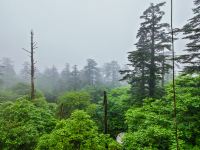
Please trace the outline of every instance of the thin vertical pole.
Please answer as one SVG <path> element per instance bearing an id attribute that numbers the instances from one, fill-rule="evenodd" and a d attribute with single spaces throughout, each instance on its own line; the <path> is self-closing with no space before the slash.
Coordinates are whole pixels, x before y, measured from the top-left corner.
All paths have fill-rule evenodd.
<path id="1" fill-rule="evenodd" d="M 172 48 L 172 57 L 173 65 L 172 63 L 173 73 L 173 100 L 174 116 L 175 131 L 176 145 L 176 149 L 179 150 L 179 146 L 178 135 L 177 118 L 177 114 L 176 101 L 176 91 L 175 86 L 176 88 L 175 83 L 175 57 L 174 42 L 174 38 L 173 23 L 173 0 L 171 0 L 171 32 Z"/>

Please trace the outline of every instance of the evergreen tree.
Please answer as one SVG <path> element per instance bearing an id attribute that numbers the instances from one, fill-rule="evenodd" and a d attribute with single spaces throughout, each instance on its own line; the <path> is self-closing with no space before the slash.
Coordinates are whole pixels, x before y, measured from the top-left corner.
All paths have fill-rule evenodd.
<path id="1" fill-rule="evenodd" d="M 142 30 L 146 30 L 147 35 L 146 35 L 149 40 L 148 47 L 150 50 L 150 55 L 149 74 L 149 78 L 148 82 L 149 86 L 149 96 L 151 97 L 155 97 L 156 91 L 156 85 L 163 73 L 163 68 L 166 68 L 167 71 L 170 65 L 166 64 L 165 63 L 165 55 L 158 55 L 166 49 L 170 50 L 171 44 L 171 38 L 169 34 L 169 24 L 167 23 L 161 23 L 162 17 L 163 19 L 164 11 L 160 11 L 160 7 L 164 6 L 165 2 L 164 3 L 160 3 L 156 5 L 152 4 L 151 5 L 143 14 L 144 15 L 140 18 L 146 20 L 141 24 L 142 26 Z"/>
<path id="2" fill-rule="evenodd" d="M 30 74 L 30 64 L 28 62 L 24 62 L 22 70 L 20 72 L 20 77 L 24 83 L 25 82 L 28 83 L 29 82 Z"/>
<path id="3" fill-rule="evenodd" d="M 119 71 L 123 74 L 125 74 L 122 80 L 128 80 L 128 82 L 131 86 L 131 93 L 140 101 L 148 95 L 148 88 L 149 72 L 149 68 L 148 68 L 150 61 L 150 52 L 148 48 L 145 48 L 145 47 L 148 43 L 147 39 L 146 38 L 146 33 L 143 29 L 142 31 L 138 32 L 137 39 L 140 34 L 140 37 L 138 41 L 139 42 L 135 44 L 137 49 L 136 51 L 129 52 L 128 59 L 130 63 L 130 64 L 127 65 L 131 67 L 121 71 Z"/>
<path id="4" fill-rule="evenodd" d="M 105 84 L 108 85 L 112 87 L 116 87 L 120 85 L 119 79 L 120 81 L 120 75 L 119 70 L 120 72 L 120 66 L 117 61 L 112 61 L 109 63 L 104 64 L 103 69 L 103 75 Z"/>
<path id="5" fill-rule="evenodd" d="M 70 87 L 69 82 L 70 84 L 70 76 L 71 74 L 70 69 L 70 65 L 68 63 L 64 66 L 66 67 L 62 70 L 61 74 L 60 81 L 61 90 L 64 91 L 68 90 Z"/>
<path id="6" fill-rule="evenodd" d="M 164 73 L 165 73 L 169 70 L 170 66 L 166 61 L 166 56 L 164 52 L 170 50 L 171 44 L 171 38 L 169 34 L 169 24 L 161 22 L 163 17 L 165 13 L 159 8 L 165 5 L 165 2 L 154 5 L 155 4 L 151 4 L 149 8 L 145 10 L 143 14 L 140 18 L 144 20 L 141 24 L 137 36 L 138 42 L 134 45 L 136 45 L 136 51 L 129 52 L 128 60 L 131 62 L 128 65 L 132 68 L 130 69 L 121 71 L 121 73 L 125 75 L 122 80 L 128 80 L 132 87 L 132 94 L 136 96 L 138 101 L 147 96 L 150 97 L 156 97 L 157 94 L 156 91 L 159 81 L 160 83 Z"/>
<path id="7" fill-rule="evenodd" d="M 185 36 L 183 39 L 189 40 L 189 41 L 186 46 L 188 48 L 184 50 L 188 53 L 182 55 L 178 58 L 180 62 L 184 64 L 184 72 L 189 73 L 200 73 L 200 25 L 199 27 L 200 21 L 200 0 L 194 0 L 194 3 L 196 7 L 193 10 L 193 12 L 194 16 L 190 19 L 189 19 L 187 24 L 182 28 L 182 31 Z"/>
<path id="8" fill-rule="evenodd" d="M 87 59 L 87 65 L 84 67 L 83 72 L 84 80 L 86 84 L 86 85 L 90 85 L 92 86 L 97 84 L 100 80 L 100 72 L 98 67 L 97 69 L 97 64 L 95 60 L 91 59 Z"/>
<path id="9" fill-rule="evenodd" d="M 12 60 L 11 60 L 8 58 L 2 58 L 1 63 L 2 61 L 1 67 L 2 65 L 1 77 L 4 88 L 8 88 L 12 86 L 16 83 L 16 78 L 17 80 L 16 76 L 16 72 L 15 72 Z"/>
<path id="10" fill-rule="evenodd" d="M 49 81 L 51 84 L 53 92 L 54 90 L 58 90 L 59 88 L 59 81 L 58 83 L 60 75 L 59 74 L 57 69 L 54 65 L 51 69 L 50 67 L 49 73 L 48 71 L 46 75 L 49 77 Z"/>
<path id="11" fill-rule="evenodd" d="M 59 82 L 60 76 L 58 72 L 56 67 L 54 65 L 53 67 L 45 69 L 44 73 L 39 75 L 37 82 L 37 85 L 40 90 L 43 91 L 48 101 L 55 101 L 55 99 L 56 99 L 58 95 L 60 90 L 60 86 Z"/>
<path id="12" fill-rule="evenodd" d="M 70 82 L 72 82 L 70 84 L 72 89 L 76 91 L 76 90 L 80 89 L 80 83 L 81 85 L 80 78 L 80 72 L 77 67 L 77 65 L 75 65 L 74 64 L 73 69 L 71 73 L 71 78 Z"/>

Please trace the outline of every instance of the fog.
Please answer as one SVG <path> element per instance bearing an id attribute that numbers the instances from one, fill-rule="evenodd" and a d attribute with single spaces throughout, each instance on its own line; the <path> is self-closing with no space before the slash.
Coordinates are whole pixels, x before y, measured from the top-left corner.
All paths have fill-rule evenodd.
<path id="1" fill-rule="evenodd" d="M 0 35 L 0 49 L 1 57 L 10 57 L 13 61 L 16 69 L 21 68 L 24 61 L 29 61 L 29 58 L 22 48 L 30 49 L 30 30 L 33 29 L 35 33 L 35 39 L 38 43 L 38 48 L 36 51 L 37 66 L 40 70 L 44 70 L 44 68 L 54 65 L 60 70 L 64 67 L 65 63 L 68 62 L 72 64 L 76 64 L 81 67 L 84 65 L 87 58 L 93 58 L 100 64 L 113 60 L 117 61 L 121 64 L 126 64 L 127 60 L 127 52 L 134 49 L 135 37 L 141 21 L 139 18 L 142 13 L 149 5 L 152 2 L 157 3 L 162 1 L 159 0 L 0 0 L 0 16 L 1 20 Z M 193 2 L 192 0 L 176 0 L 174 4 L 174 23 L 175 27 L 180 27 L 191 17 Z M 168 0 L 164 9 L 166 12 L 165 21 L 170 22 L 170 1 Z M 176 51 L 180 52 L 184 47 L 184 41 L 176 42 Z"/>

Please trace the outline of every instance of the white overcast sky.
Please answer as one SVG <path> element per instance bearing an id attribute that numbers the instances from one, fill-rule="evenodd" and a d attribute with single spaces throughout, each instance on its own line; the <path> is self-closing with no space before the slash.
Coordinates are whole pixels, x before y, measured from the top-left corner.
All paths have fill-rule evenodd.
<path id="1" fill-rule="evenodd" d="M 36 58 L 38 62 L 37 66 L 40 70 L 55 65 L 59 70 L 63 68 L 66 62 L 68 62 L 72 65 L 76 64 L 81 67 L 84 65 L 87 58 L 94 58 L 100 65 L 111 60 L 116 60 L 121 64 L 125 64 L 127 61 L 127 52 L 134 49 L 135 37 L 141 21 L 139 18 L 144 10 L 152 3 L 164 2 L 161 0 L 0 0 L 0 57 L 10 57 L 14 62 L 14 64 L 17 69 L 21 68 L 24 61 L 30 61 L 23 49 L 22 48 L 28 49 L 30 46 L 30 30 L 33 29 L 35 33 L 35 39 L 38 43 L 38 48 L 36 51 Z M 192 15 L 193 0 L 174 0 L 174 23 L 175 27 L 182 27 Z M 170 0 L 166 0 L 167 4 L 163 9 L 166 11 L 165 22 L 170 22 Z M 184 48 L 184 42 L 177 42 L 175 49 L 179 51 Z"/>

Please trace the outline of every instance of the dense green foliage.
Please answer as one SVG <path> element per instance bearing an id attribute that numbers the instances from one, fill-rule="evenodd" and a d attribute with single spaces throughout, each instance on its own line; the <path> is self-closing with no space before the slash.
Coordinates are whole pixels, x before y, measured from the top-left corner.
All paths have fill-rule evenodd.
<path id="1" fill-rule="evenodd" d="M 90 102 L 91 100 L 90 95 L 86 92 L 68 92 L 59 97 L 59 99 L 58 104 L 59 102 L 58 112 L 59 114 L 58 115 L 62 118 L 69 117 L 73 111 L 77 109 L 81 110 L 85 110 L 86 111 L 91 106 L 91 102 Z"/>
<path id="2" fill-rule="evenodd" d="M 78 110 L 74 112 L 73 112 L 70 118 L 65 120 L 62 120 L 58 122 L 55 128 L 50 134 L 46 134 L 41 137 L 38 144 L 36 149 L 41 150 L 47 149 L 54 150 L 52 149 L 63 150 L 67 150 L 65 149 L 72 150 L 78 149 L 83 150 L 104 150 L 107 143 L 110 150 L 115 150 L 120 149 L 120 146 L 115 142 L 111 139 L 105 135 L 101 134 L 98 133 L 97 127 L 93 121 L 91 119 L 89 115 L 88 115 L 83 111 Z"/>
<path id="3" fill-rule="evenodd" d="M 55 118 L 53 117 L 53 113 L 46 102 L 43 103 L 39 102 L 43 100 L 38 100 L 35 104 L 27 100 L 22 98 L 14 102 L 6 102 L 0 105 L 0 131 L 1 135 L 0 137 L 1 149 L 32 149 L 38 141 L 39 138 L 42 134 L 50 132 L 54 127 L 56 122 Z M 38 104 L 40 103 L 41 105 Z"/>
<path id="4" fill-rule="evenodd" d="M 159 99 L 145 99 L 142 105 L 132 104 L 130 102 L 132 98 L 129 87 L 121 87 L 110 90 L 108 96 L 108 106 L 109 133 L 111 136 L 103 134 L 103 119 L 102 99 L 101 94 L 97 103 L 91 102 L 91 94 L 82 91 L 68 92 L 61 95 L 58 101 L 58 104 L 51 104 L 46 102 L 43 97 L 36 99 L 32 102 L 30 100 L 26 100 L 27 97 L 19 99 L 15 101 L 9 101 L 1 103 L 0 108 L 0 146 L 2 150 L 11 149 L 66 149 L 96 149 L 98 150 L 105 149 L 107 144 L 110 150 L 125 149 L 129 150 L 140 149 L 156 149 L 160 150 L 175 149 L 173 113 L 172 92 L 171 84 L 168 84 L 165 88 L 167 94 Z M 176 80 L 177 104 L 177 111 L 178 131 L 180 147 L 182 149 L 200 149 L 200 116 L 199 112 L 200 108 L 200 76 L 194 75 L 188 75 L 186 76 L 181 76 Z M 122 145 L 117 144 L 113 139 L 121 132 L 125 132 Z M 64 113 L 61 120 L 58 112 L 60 109 L 62 103 Z"/>
<path id="5" fill-rule="evenodd" d="M 127 125 L 125 123 L 125 119 L 124 115 L 127 110 L 130 106 L 128 102 L 129 102 L 130 97 L 128 93 L 129 89 L 129 87 L 119 87 L 121 88 L 117 88 L 110 91 L 108 96 L 109 102 L 109 133 L 114 137 L 115 137 L 120 133 L 126 131 L 127 127 Z"/>
<path id="6" fill-rule="evenodd" d="M 143 99 L 146 97 L 152 97 L 150 98 L 160 97 L 162 93 L 159 89 L 163 88 L 165 79 L 165 75 L 169 70 L 171 66 L 167 61 L 167 57 L 166 53 L 170 51 L 171 47 L 171 38 L 168 33 L 169 31 L 169 23 L 162 23 L 162 19 L 165 13 L 161 9 L 166 3 L 160 3 L 155 5 L 151 3 L 150 7 L 145 10 L 140 18 L 141 18 L 143 22 L 141 24 L 136 37 L 137 37 L 138 41 L 135 45 L 137 50 L 129 52 L 128 59 L 130 63 L 128 65 L 132 68 L 127 70 L 122 70 L 121 73 L 124 74 L 123 80 L 127 80 L 131 85 L 132 95 L 136 97 L 135 102 L 141 104 Z"/>
<path id="7" fill-rule="evenodd" d="M 173 104 L 172 97 L 173 99 L 171 84 L 167 88 L 167 94 L 161 99 L 146 99 L 141 108 L 137 106 L 132 108 L 127 111 L 126 115 L 126 119 L 128 126 L 128 132 L 125 137 L 124 146 L 128 149 L 142 149 L 142 148 L 163 150 L 168 149 L 175 149 L 174 145 L 175 141 L 174 139 L 173 122 L 173 110 L 172 108 Z M 199 112 L 200 108 L 200 89 L 199 91 L 200 83 L 200 76 L 196 77 L 188 76 L 181 76 L 177 81 L 177 116 L 179 136 L 180 143 L 181 149 L 199 149 L 200 147 L 199 136 L 200 130 L 199 124 L 200 116 Z"/>

